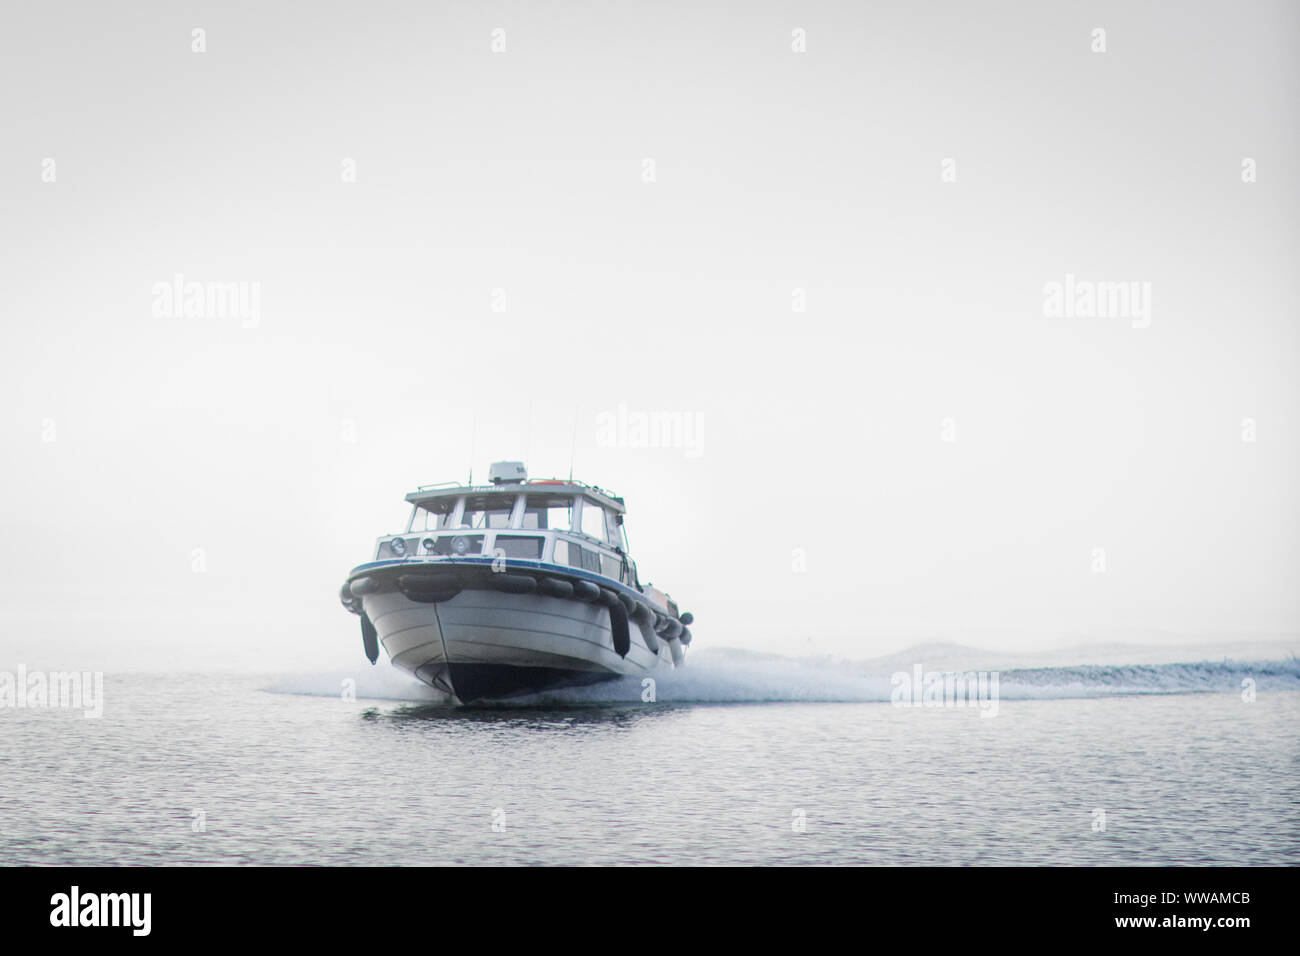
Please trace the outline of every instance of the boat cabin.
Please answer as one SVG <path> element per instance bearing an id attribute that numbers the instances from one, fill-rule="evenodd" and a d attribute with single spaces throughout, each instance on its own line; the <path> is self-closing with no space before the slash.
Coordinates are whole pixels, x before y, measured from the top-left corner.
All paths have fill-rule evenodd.
<path id="1" fill-rule="evenodd" d="M 636 587 L 636 567 L 628 556 L 623 526 L 625 507 L 622 499 L 597 488 L 573 481 L 493 478 L 496 484 L 485 486 L 440 485 L 423 487 L 405 497 L 413 506 L 405 533 L 379 540 L 376 560 L 440 557 L 471 557 L 520 559 L 577 568 Z"/>

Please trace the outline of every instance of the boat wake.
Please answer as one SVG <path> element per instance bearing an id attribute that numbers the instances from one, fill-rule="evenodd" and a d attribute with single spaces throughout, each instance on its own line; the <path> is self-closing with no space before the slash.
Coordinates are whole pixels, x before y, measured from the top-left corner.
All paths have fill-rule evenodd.
<path id="1" fill-rule="evenodd" d="M 1272 660 L 1206 660 L 1171 663 L 1073 664 L 1058 666 L 1008 666 L 1002 655 L 986 655 L 969 648 L 929 646 L 865 662 L 827 657 L 791 657 L 729 649 L 702 649 L 693 654 L 687 667 L 655 674 L 653 687 L 631 676 L 589 686 L 553 690 L 499 702 L 496 707 L 571 706 L 629 704 L 653 699 L 661 703 L 860 702 L 890 702 L 899 673 L 914 679 L 918 666 L 926 674 L 965 674 L 981 671 L 998 674 L 1000 699 L 1009 700 L 1085 698 L 1138 694 L 1240 693 L 1249 686 L 1257 691 L 1300 690 L 1300 659 L 1293 656 Z M 336 697 L 349 692 L 359 699 L 440 702 L 440 693 L 389 667 L 355 672 L 281 677 L 266 689 L 271 692 Z"/>

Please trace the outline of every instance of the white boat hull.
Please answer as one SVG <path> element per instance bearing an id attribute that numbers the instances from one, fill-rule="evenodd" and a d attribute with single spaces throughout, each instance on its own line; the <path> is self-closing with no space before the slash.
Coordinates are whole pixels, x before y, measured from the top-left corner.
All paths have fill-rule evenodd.
<path id="1" fill-rule="evenodd" d="M 649 627 L 629 620 L 630 647 L 623 657 L 615 652 L 609 610 L 598 604 L 537 594 L 514 594 L 484 589 L 466 589 L 448 600 L 429 603 L 414 601 L 397 590 L 363 596 L 363 607 L 393 665 L 462 702 L 514 696 L 551 687 L 581 685 L 620 677 L 647 675 L 659 668 L 671 668 L 681 656 L 680 641 L 665 642 Z"/>

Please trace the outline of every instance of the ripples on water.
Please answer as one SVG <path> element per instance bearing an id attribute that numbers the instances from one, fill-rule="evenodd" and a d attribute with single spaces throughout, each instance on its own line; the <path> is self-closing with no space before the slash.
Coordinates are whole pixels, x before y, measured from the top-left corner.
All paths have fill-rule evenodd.
<path id="1" fill-rule="evenodd" d="M 0 711 L 0 853 L 8 864 L 374 864 L 499 863 L 1076 864 L 1300 864 L 1298 725 L 1300 689 L 1262 689 L 1252 704 L 1233 691 L 1004 701 L 992 720 L 973 709 L 905 709 L 878 702 L 642 703 L 624 687 L 624 701 L 454 710 L 431 702 L 359 701 L 265 690 L 285 683 L 264 677 L 107 676 L 104 718 L 84 720 L 77 711 Z M 1095 809 L 1105 809 L 1105 832 L 1094 832 Z"/>

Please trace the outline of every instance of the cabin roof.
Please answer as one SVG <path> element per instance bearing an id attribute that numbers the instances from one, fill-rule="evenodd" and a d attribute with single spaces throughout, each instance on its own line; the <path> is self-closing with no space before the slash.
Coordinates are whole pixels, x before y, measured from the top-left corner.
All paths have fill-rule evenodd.
<path id="1" fill-rule="evenodd" d="M 600 488 L 576 481 L 550 479 L 486 485 L 460 485 L 453 483 L 423 486 L 405 496 L 406 501 L 418 505 L 430 503 L 440 499 L 452 499 L 462 496 L 498 495 L 514 497 L 521 493 L 537 495 L 580 496 L 592 499 L 618 513 L 626 513 L 624 499 Z"/>

